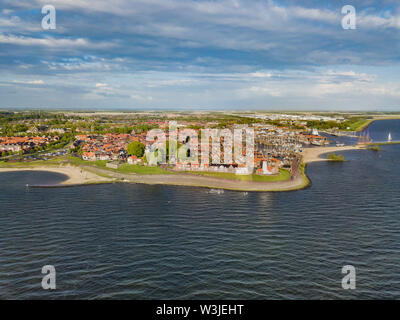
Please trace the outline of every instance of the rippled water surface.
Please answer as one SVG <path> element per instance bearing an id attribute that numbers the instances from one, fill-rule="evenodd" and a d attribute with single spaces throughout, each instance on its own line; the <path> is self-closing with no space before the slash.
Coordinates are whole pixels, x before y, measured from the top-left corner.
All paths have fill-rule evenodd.
<path id="1" fill-rule="evenodd" d="M 256 193 L 226 192 L 222 194 L 208 194 L 206 189 L 181 187 L 118 184 L 54 189 L 26 189 L 25 184 L 40 180 L 46 183 L 62 180 L 64 176 L 41 172 L 0 173 L 0 298 L 69 298 L 178 299 L 217 298 L 230 299 L 329 298 L 400 298 L 400 172 L 399 167 L 400 145 L 381 146 L 382 151 L 353 151 L 344 153 L 347 163 L 315 163 L 308 166 L 307 171 L 312 181 L 312 187 L 300 191 L 281 193 Z M 50 292 L 41 289 L 41 267 L 48 264 L 55 265 L 57 272 L 57 290 Z M 349 263 L 357 268 L 357 290 L 347 292 L 341 288 L 341 268 Z M 371 136 L 387 135 L 381 121 L 370 127 Z M 399 121 L 393 121 L 392 136 L 400 136 Z"/>

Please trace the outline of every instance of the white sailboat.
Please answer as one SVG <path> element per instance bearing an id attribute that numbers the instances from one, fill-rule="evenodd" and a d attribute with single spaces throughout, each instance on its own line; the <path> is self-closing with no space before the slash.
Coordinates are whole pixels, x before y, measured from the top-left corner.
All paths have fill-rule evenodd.
<path id="1" fill-rule="evenodd" d="M 389 132 L 388 138 L 388 142 L 391 142 L 392 140 L 391 132 L 390 134 Z"/>

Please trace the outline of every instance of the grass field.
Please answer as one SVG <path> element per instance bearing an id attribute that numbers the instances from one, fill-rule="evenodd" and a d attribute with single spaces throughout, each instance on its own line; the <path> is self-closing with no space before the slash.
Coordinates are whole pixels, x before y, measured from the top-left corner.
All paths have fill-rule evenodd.
<path id="1" fill-rule="evenodd" d="M 76 157 L 72 156 L 68 156 L 68 159 L 72 165 L 73 164 L 79 166 L 79 165 L 99 167 L 102 168 L 106 168 L 106 165 L 107 161 L 105 160 L 90 161 L 86 161 Z"/>
<path id="2" fill-rule="evenodd" d="M 163 169 L 159 167 L 155 167 L 136 165 L 132 165 L 125 163 L 121 165 L 118 169 L 107 168 L 106 165 L 108 161 L 104 160 L 90 161 L 85 161 L 76 157 L 70 156 L 69 159 L 72 164 L 79 166 L 86 166 L 84 167 L 90 166 L 108 170 L 113 172 L 128 173 L 133 173 L 141 175 L 156 174 L 174 174 L 171 172 Z"/>
<path id="3" fill-rule="evenodd" d="M 344 160 L 344 156 L 339 154 L 340 155 L 338 155 L 334 153 L 330 153 L 327 155 L 327 159 L 331 161 L 342 162 L 346 161 Z"/>
<path id="4" fill-rule="evenodd" d="M 123 164 L 122 166 L 115 170 L 115 171 L 123 173 L 134 173 L 142 175 L 155 174 L 175 174 L 172 172 L 168 171 L 156 166 L 155 167 L 151 166 L 143 166 L 137 165 Z"/>
<path id="5" fill-rule="evenodd" d="M 85 161 L 79 158 L 72 156 L 66 157 L 59 157 L 49 160 L 41 160 L 29 162 L 6 162 L 0 161 L 0 167 L 9 168 L 31 168 L 43 166 L 55 166 L 69 164 L 88 169 L 91 167 L 93 168 L 93 173 L 109 178 L 105 173 L 102 174 L 94 169 L 98 168 L 112 172 L 126 173 L 127 174 L 132 173 L 140 175 L 152 175 L 173 174 L 177 174 L 174 172 L 168 171 L 156 166 L 144 166 L 138 165 L 122 164 L 118 169 L 114 169 L 106 167 L 107 161 L 103 160 L 93 161 Z M 233 173 L 207 172 L 187 172 L 185 173 L 196 175 L 205 176 L 241 181 L 268 182 L 290 180 L 290 171 L 281 168 L 278 175 L 265 176 L 255 175 L 237 175 Z"/>
<path id="6" fill-rule="evenodd" d="M 234 173 L 211 172 L 187 172 L 185 173 L 196 175 L 214 177 L 224 179 L 236 180 L 241 181 L 246 181 L 265 182 L 282 181 L 289 180 L 290 178 L 290 173 L 289 171 L 284 169 L 280 169 L 280 171 L 278 175 L 266 176 L 254 175 L 256 174 L 250 175 L 237 175 Z"/>
<path id="7" fill-rule="evenodd" d="M 25 162 L 20 162 L 0 161 L 0 167 L 7 168 L 25 168 L 23 167 L 30 168 L 44 166 L 65 164 L 69 162 L 62 156 L 61 157 L 57 157 L 53 159 L 47 160 L 41 160 Z"/>
<path id="8" fill-rule="evenodd" d="M 400 144 L 400 142 L 398 141 L 391 141 L 393 142 L 389 142 L 373 143 L 369 145 L 372 145 L 378 146 L 391 145 Z"/>
<path id="9" fill-rule="evenodd" d="M 400 116 L 396 115 L 392 115 L 394 116 L 377 116 L 372 119 L 360 119 L 360 120 L 355 122 L 350 125 L 350 130 L 348 131 L 360 131 L 364 129 L 372 123 L 372 122 L 380 120 L 395 120 L 400 119 Z"/>
<path id="10" fill-rule="evenodd" d="M 350 127 L 349 131 L 360 131 L 364 129 L 366 127 L 375 120 L 369 119 L 363 119 L 358 121 L 357 121 L 351 124 Z"/>
<path id="11" fill-rule="evenodd" d="M 106 166 L 107 161 L 103 160 L 93 161 L 85 161 L 79 158 L 71 156 L 68 156 L 68 158 L 62 157 L 58 157 L 53 159 L 47 160 L 40 160 L 28 162 L 8 162 L 0 161 L 0 167 L 7 168 L 32 168 L 44 166 L 56 166 L 64 164 L 69 164 L 81 167 L 85 167 L 86 169 L 89 167 L 104 169 L 112 172 L 129 173 L 133 173 L 142 175 L 153 174 L 174 174 L 174 173 L 163 169 L 159 167 L 152 167 L 126 164 L 122 164 L 118 169 L 114 169 L 108 168 Z M 102 174 L 97 171 L 92 171 L 100 176 Z M 105 177 L 109 176 L 104 175 Z"/>

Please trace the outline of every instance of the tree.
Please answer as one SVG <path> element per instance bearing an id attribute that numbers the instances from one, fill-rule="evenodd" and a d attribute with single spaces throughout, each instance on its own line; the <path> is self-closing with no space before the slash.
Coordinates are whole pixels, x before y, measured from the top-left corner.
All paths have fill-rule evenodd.
<path id="1" fill-rule="evenodd" d="M 128 145 L 127 150 L 128 154 L 131 155 L 139 157 L 142 157 L 144 154 L 145 149 L 145 145 L 142 143 L 135 141 L 133 141 Z"/>

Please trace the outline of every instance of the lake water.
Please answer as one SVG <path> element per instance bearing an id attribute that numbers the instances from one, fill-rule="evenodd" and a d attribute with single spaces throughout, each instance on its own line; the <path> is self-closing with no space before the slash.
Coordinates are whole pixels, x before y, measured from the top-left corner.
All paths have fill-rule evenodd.
<path id="1" fill-rule="evenodd" d="M 199 188 L 121 184 L 49 189 L 26 189 L 24 185 L 36 183 L 50 184 L 65 179 L 62 175 L 40 172 L 0 173 L 0 298 L 37 299 L 83 298 L 88 299 L 304 299 L 400 298 L 400 172 L 399 167 L 400 145 L 381 146 L 381 152 L 365 151 L 343 152 L 348 163 L 313 163 L 306 168 L 313 185 L 305 190 L 281 193 L 244 193 L 227 191 L 223 194 L 208 194 L 206 189 Z M 400 120 L 374 122 L 370 127 L 370 135 L 377 141 L 386 139 L 389 129 L 394 139 L 400 140 Z M 51 292 L 41 289 L 41 268 L 45 265 L 54 265 L 57 272 L 57 289 Z M 352 291 L 343 290 L 341 268 L 349 264 L 355 266 L 357 271 L 357 289 Z"/>

